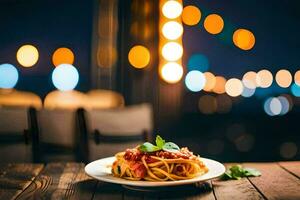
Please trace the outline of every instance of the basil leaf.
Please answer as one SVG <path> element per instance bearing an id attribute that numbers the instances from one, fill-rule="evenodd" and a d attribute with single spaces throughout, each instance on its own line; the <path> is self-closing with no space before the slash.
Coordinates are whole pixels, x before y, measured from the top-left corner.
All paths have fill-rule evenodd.
<path id="1" fill-rule="evenodd" d="M 170 142 L 168 142 L 164 144 L 162 148 L 164 151 L 173 152 L 178 152 L 180 150 L 179 146 L 174 143 Z"/>
<path id="2" fill-rule="evenodd" d="M 156 137 L 156 146 L 160 148 L 164 148 L 163 147 L 165 143 L 165 139 L 164 141 L 158 134 Z"/>
<path id="3" fill-rule="evenodd" d="M 160 150 L 160 148 L 148 142 L 145 143 L 139 147 L 139 150 L 143 152 L 154 152 Z"/>
<path id="4" fill-rule="evenodd" d="M 234 165 L 236 166 L 232 166 L 222 175 L 221 179 L 224 180 L 230 180 L 235 179 L 233 180 L 238 180 L 244 177 L 255 176 L 260 176 L 261 174 L 262 173 L 257 170 L 252 168 L 244 168 L 240 165 Z"/>
<path id="5" fill-rule="evenodd" d="M 245 174 L 247 176 L 261 176 L 261 172 L 255 169 L 251 168 L 244 168 Z"/>

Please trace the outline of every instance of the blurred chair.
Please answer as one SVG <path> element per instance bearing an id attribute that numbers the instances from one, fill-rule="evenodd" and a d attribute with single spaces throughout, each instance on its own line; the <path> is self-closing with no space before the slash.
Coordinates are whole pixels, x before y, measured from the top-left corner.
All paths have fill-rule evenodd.
<path id="1" fill-rule="evenodd" d="M 29 134 L 28 126 L 29 114 L 27 108 L 15 107 L 0 107 L 0 162 L 30 162 L 35 161 L 36 155 L 33 151 L 37 143 L 36 140 L 36 136 Z"/>
<path id="2" fill-rule="evenodd" d="M 131 106 L 116 109 L 100 110 L 87 110 L 85 114 L 86 119 L 89 132 L 94 134 L 92 136 L 93 140 L 89 140 L 89 145 L 90 159 L 93 160 L 109 156 L 112 156 L 119 151 L 123 151 L 127 148 L 133 148 L 140 144 L 144 141 L 151 141 L 151 134 L 153 127 L 153 119 L 152 106 L 148 104 L 143 104 L 139 105 Z"/>
<path id="3" fill-rule="evenodd" d="M 84 109 L 73 110 L 53 109 L 55 110 L 42 109 L 35 112 L 31 121 L 31 130 L 36 133 L 33 135 L 38 135 L 39 139 L 38 150 L 39 154 L 38 156 L 40 161 L 44 162 L 59 161 L 80 161 L 87 162 L 88 158 L 87 137 L 87 133 L 85 124 L 78 117 L 83 110 Z"/>
<path id="4" fill-rule="evenodd" d="M 56 90 L 51 92 L 46 96 L 46 97 L 44 101 L 44 106 L 45 108 L 50 110 L 55 109 L 62 109 L 75 110 L 79 108 L 83 107 L 87 108 L 89 105 L 87 95 L 81 92 L 75 90 L 69 91 L 62 91 Z"/>
<path id="5" fill-rule="evenodd" d="M 106 90 L 102 90 L 98 89 L 96 90 L 92 90 L 87 93 L 87 95 L 89 99 L 89 107 L 92 109 L 104 109 L 117 108 L 124 107 L 125 104 L 124 97 L 120 94 L 114 91 Z"/>
<path id="6" fill-rule="evenodd" d="M 42 103 L 41 98 L 37 95 L 33 93 L 30 92 L 18 91 L 14 89 L 0 89 L 0 106 L 4 106 L 23 107 L 33 107 L 38 108 L 38 109 L 42 107 Z"/>

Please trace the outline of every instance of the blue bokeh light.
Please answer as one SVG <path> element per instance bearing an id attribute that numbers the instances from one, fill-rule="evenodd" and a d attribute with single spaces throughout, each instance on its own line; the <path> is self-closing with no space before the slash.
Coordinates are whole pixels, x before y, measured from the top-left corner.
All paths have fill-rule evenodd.
<path id="1" fill-rule="evenodd" d="M 253 88 L 249 88 L 244 85 L 242 94 L 240 95 L 247 98 L 250 97 L 252 97 L 255 93 L 256 88 L 255 90 L 255 88 L 251 89 Z"/>
<path id="2" fill-rule="evenodd" d="M 65 91 L 73 90 L 77 85 L 79 80 L 79 75 L 77 70 L 73 65 L 67 64 L 60 64 L 62 65 L 58 65 L 54 70 L 52 74 L 52 81 L 54 85 L 58 90 Z"/>
<path id="3" fill-rule="evenodd" d="M 0 67 L 0 88 L 8 89 L 13 88 L 14 88 L 18 81 L 19 77 L 19 75 L 17 69 L 13 65 L 9 64 L 5 63 L 7 64 L 1 64 Z"/>
<path id="4" fill-rule="evenodd" d="M 206 81 L 204 74 L 202 72 L 195 70 L 191 71 L 186 75 L 185 81 L 185 84 L 188 89 L 193 92 L 198 92 L 202 90 L 204 88 Z"/>
<path id="5" fill-rule="evenodd" d="M 274 116 L 274 115 L 271 110 L 270 107 L 271 102 L 273 98 L 271 97 L 267 99 L 264 103 L 264 111 L 270 116 Z"/>
<path id="6" fill-rule="evenodd" d="M 208 59 L 205 55 L 201 54 L 194 54 L 189 58 L 187 66 L 188 70 L 188 71 L 197 70 L 202 72 L 206 72 L 209 68 L 209 63 Z"/>
<path id="7" fill-rule="evenodd" d="M 288 113 L 290 109 L 290 104 L 287 98 L 283 96 L 279 96 L 277 99 L 280 101 L 282 108 L 280 114 L 280 115 L 284 115 Z"/>
<path id="8" fill-rule="evenodd" d="M 294 96 L 299 97 L 300 97 L 300 86 L 298 84 L 294 83 L 293 84 L 291 87 L 291 91 Z"/>

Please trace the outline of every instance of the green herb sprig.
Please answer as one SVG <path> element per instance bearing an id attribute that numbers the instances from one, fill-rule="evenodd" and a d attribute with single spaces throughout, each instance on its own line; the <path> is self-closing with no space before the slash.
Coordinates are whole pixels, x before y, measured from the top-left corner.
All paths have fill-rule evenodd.
<path id="1" fill-rule="evenodd" d="M 231 166 L 222 176 L 221 179 L 224 180 L 238 180 L 244 177 L 250 177 L 255 176 L 253 177 L 260 176 L 261 176 L 261 172 L 255 169 L 251 168 L 244 168 L 240 165 L 233 165 L 235 166 Z"/>
<path id="2" fill-rule="evenodd" d="M 179 146 L 172 142 L 167 142 L 158 135 L 156 137 L 155 143 L 156 141 L 156 145 L 154 145 L 148 142 L 146 142 L 143 144 L 139 146 L 139 150 L 143 152 L 148 152 L 146 153 L 162 150 L 170 152 L 178 152 L 180 150 Z"/>

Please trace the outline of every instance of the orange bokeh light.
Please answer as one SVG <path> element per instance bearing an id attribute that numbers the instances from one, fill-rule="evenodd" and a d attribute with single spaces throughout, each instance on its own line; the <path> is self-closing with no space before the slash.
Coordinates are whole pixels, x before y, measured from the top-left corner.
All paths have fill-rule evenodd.
<path id="1" fill-rule="evenodd" d="M 214 92 L 218 94 L 222 94 L 225 93 L 225 89 L 226 79 L 224 77 L 220 76 L 216 76 L 215 79 L 216 77 L 216 83 L 213 89 L 213 93 Z"/>
<path id="2" fill-rule="evenodd" d="M 253 71 L 248 71 L 250 72 L 245 73 L 242 80 L 244 85 L 248 88 L 251 89 L 255 89 L 257 85 L 256 83 L 256 79 L 257 73 Z"/>
<path id="3" fill-rule="evenodd" d="M 294 80 L 296 84 L 300 86 L 300 70 L 299 70 L 295 73 L 294 78 Z"/>
<path id="4" fill-rule="evenodd" d="M 206 81 L 205 85 L 203 89 L 203 90 L 208 92 L 212 91 L 216 84 L 216 79 L 215 75 L 210 72 L 205 72 L 204 74 Z"/>
<path id="5" fill-rule="evenodd" d="M 68 48 L 64 47 L 60 47 L 62 48 L 59 48 L 54 52 L 52 57 L 52 61 L 55 67 L 61 64 L 71 64 L 71 66 L 74 62 L 74 55 L 72 51 Z"/>
<path id="6" fill-rule="evenodd" d="M 283 69 L 284 70 L 279 70 L 276 74 L 275 79 L 278 85 L 283 88 L 286 88 L 290 86 L 292 82 L 292 77 L 291 73 L 287 70 Z"/>
<path id="7" fill-rule="evenodd" d="M 224 22 L 221 16 L 220 16 L 216 14 L 211 14 L 207 16 L 204 22 L 204 27 L 206 30 L 208 32 L 212 34 L 218 34 L 223 30 L 224 26 Z"/>
<path id="8" fill-rule="evenodd" d="M 246 29 L 239 29 L 235 31 L 233 35 L 233 41 L 236 46 L 243 50 L 249 50 L 253 48 L 255 44 L 255 38 L 254 34 L 250 31 Z"/>
<path id="9" fill-rule="evenodd" d="M 182 14 L 182 19 L 183 23 L 186 23 L 184 24 L 192 26 L 198 24 L 201 18 L 201 11 L 195 6 L 190 5 L 185 7 L 184 8 Z"/>
<path id="10" fill-rule="evenodd" d="M 267 88 L 271 86 L 273 81 L 273 76 L 271 72 L 265 69 L 263 70 L 262 70 L 257 73 L 256 80 L 257 85 L 262 88 Z"/>
<path id="11" fill-rule="evenodd" d="M 145 47 L 140 45 L 135 45 L 137 46 L 132 47 L 129 52 L 128 55 L 128 59 L 131 65 L 136 68 L 143 68 L 147 66 L 149 64 L 150 60 L 150 54 L 149 50 Z"/>

